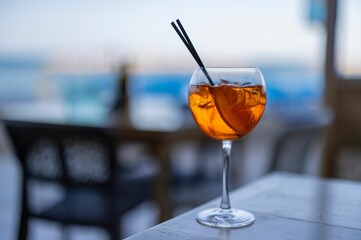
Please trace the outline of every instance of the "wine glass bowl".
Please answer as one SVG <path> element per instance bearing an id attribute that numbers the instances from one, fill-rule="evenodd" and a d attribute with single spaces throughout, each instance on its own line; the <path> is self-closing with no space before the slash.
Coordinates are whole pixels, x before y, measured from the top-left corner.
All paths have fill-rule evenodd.
<path id="1" fill-rule="evenodd" d="M 258 123 L 262 116 L 265 109 L 266 101 L 266 91 L 265 82 L 261 72 L 258 68 L 205 68 L 199 67 L 194 71 L 189 85 L 188 98 L 189 106 L 195 121 L 200 129 L 208 136 L 222 142 L 223 164 L 223 173 L 222 196 L 220 208 L 213 208 L 200 212 L 197 217 L 198 222 L 209 226 L 226 228 L 230 228 L 246 226 L 252 224 L 255 220 L 253 214 L 242 210 L 231 208 L 229 198 L 228 188 L 229 166 L 229 162 L 232 144 L 232 141 L 239 139 L 249 133 Z"/>

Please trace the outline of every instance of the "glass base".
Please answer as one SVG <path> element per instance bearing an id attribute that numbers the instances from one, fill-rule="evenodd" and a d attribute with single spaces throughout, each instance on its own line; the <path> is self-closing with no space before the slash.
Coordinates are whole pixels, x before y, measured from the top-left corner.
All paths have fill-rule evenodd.
<path id="1" fill-rule="evenodd" d="M 222 228 L 238 228 L 250 225 L 254 223 L 255 219 L 254 215 L 252 213 L 242 210 L 230 208 L 232 209 L 211 208 L 213 209 L 208 209 L 200 212 L 197 216 L 197 221 L 202 224 L 213 227 Z"/>

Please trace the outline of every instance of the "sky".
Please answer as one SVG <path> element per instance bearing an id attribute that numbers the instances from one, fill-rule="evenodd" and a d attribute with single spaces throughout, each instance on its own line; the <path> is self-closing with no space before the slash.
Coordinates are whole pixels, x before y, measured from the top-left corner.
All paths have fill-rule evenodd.
<path id="1" fill-rule="evenodd" d="M 206 65 L 216 66 L 282 62 L 293 62 L 321 68 L 323 62 L 325 34 L 321 24 L 311 23 L 308 18 L 308 1 L 304 0 L 180 0 L 112 0 L 106 1 L 84 0 L 74 1 L 68 0 L 58 1 L 36 0 L 23 1 L 15 0 L 2 0 L 0 4 L 0 55 L 13 54 L 43 55 L 54 58 L 74 56 L 91 59 L 101 58 L 114 59 L 127 59 L 145 69 L 177 69 L 194 67 L 195 63 L 185 47 L 169 23 L 179 17 Z"/>

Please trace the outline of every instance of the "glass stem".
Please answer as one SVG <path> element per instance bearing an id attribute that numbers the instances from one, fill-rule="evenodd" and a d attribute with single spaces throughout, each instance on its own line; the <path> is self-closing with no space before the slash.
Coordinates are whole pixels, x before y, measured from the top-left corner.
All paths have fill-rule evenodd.
<path id="1" fill-rule="evenodd" d="M 232 146 L 232 141 L 228 140 L 223 140 L 222 143 L 223 166 L 222 181 L 222 191 L 221 206 L 220 204 L 221 209 L 222 209 L 226 210 L 231 208 L 230 204 L 229 195 L 229 163 Z"/>

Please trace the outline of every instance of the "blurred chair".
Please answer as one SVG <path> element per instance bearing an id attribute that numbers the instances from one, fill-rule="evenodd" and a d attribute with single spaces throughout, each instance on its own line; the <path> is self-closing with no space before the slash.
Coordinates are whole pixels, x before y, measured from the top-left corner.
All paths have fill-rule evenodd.
<path id="1" fill-rule="evenodd" d="M 125 213 L 144 201 L 151 193 L 151 186 L 153 177 L 152 173 L 140 174 L 126 171 L 118 166 L 116 157 L 117 141 L 111 130 L 97 127 L 72 126 L 11 121 L 3 121 L 22 169 L 21 204 L 21 212 L 18 239 L 27 239 L 29 218 L 35 218 L 55 221 L 66 227 L 71 224 L 103 227 L 107 231 L 111 239 L 120 239 L 121 235 L 120 217 Z M 32 180 L 60 185 L 63 190 L 63 194 L 58 201 L 41 205 L 39 210 L 32 203 L 32 189 L 31 185 Z"/>
<path id="2" fill-rule="evenodd" d="M 182 148 L 178 151 L 182 152 L 171 168 L 170 181 L 170 203 L 173 216 L 175 216 L 198 206 L 215 198 L 220 196 L 221 192 L 221 165 L 220 163 L 221 153 L 219 153 L 219 159 L 217 156 L 216 161 L 207 156 L 214 154 L 213 149 L 217 152 L 221 151 L 220 146 L 217 141 L 213 141 L 202 135 L 201 138 L 191 142 L 193 149 L 194 150 L 187 154 Z M 179 166 L 181 164 L 176 164 L 176 161 L 183 161 L 183 165 L 188 161 L 188 166 Z M 193 160 L 191 163 L 189 159 Z"/>
<path id="3" fill-rule="evenodd" d="M 322 145 L 324 141 L 324 137 L 327 128 L 330 124 L 330 119 L 328 115 L 324 119 L 303 123 L 285 124 L 283 127 L 284 131 L 277 137 L 274 144 L 268 171 L 285 171 L 299 173 L 306 173 L 307 169 L 307 164 L 310 164 L 309 160 L 315 149 L 318 154 L 322 155 Z M 317 157 L 321 159 L 321 155 Z"/>

